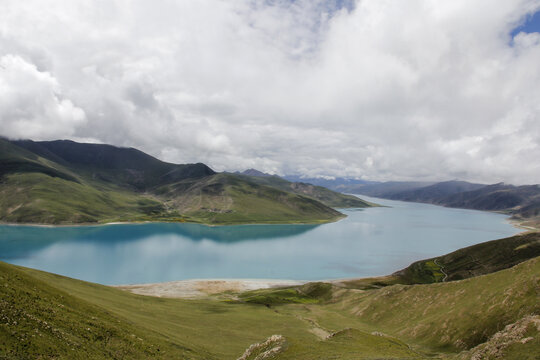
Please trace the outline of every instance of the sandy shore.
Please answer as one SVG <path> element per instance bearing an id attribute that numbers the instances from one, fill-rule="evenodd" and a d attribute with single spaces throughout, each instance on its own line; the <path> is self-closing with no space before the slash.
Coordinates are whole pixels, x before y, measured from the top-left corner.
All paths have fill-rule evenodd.
<path id="1" fill-rule="evenodd" d="M 507 219 L 510 224 L 516 228 L 517 228 L 524 231 L 524 233 L 531 232 L 535 232 L 540 231 L 540 225 L 537 220 L 531 219 L 518 219 L 520 220 L 508 218 L 510 219 Z"/>
<path id="2" fill-rule="evenodd" d="M 186 298 L 191 299 L 204 297 L 229 291 L 234 292 L 241 292 L 251 290 L 280 287 L 295 286 L 305 284 L 307 281 L 283 280 L 253 279 L 206 279 L 204 280 L 187 280 L 157 283 L 126 285 L 119 285 L 114 287 L 124 290 L 129 291 L 136 294 L 169 298 Z"/>

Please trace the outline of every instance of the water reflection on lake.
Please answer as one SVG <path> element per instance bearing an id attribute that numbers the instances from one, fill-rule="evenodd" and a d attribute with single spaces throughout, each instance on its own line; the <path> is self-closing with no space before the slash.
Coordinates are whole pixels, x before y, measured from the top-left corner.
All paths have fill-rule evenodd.
<path id="1" fill-rule="evenodd" d="M 163 223 L 68 227 L 0 226 L 0 260 L 104 284 L 122 284 L 166 281 L 197 278 L 265 278 L 310 280 L 385 275 L 404 267 L 413 261 L 446 253 L 465 246 L 514 234 L 519 231 L 506 221 L 507 217 L 499 214 L 377 199 L 368 199 L 379 204 L 391 206 L 361 210 L 343 210 L 349 217 L 338 222 L 324 225 L 252 225 L 212 227 L 194 224 L 169 224 Z"/>

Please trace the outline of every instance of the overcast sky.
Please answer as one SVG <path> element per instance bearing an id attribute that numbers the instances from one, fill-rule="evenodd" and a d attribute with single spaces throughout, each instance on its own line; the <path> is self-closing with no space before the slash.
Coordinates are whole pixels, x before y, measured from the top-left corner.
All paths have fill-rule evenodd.
<path id="1" fill-rule="evenodd" d="M 460 179 L 490 183 L 502 181 L 521 184 L 540 182 L 540 35 L 526 20 L 540 8 L 540 0 L 371 0 L 355 1 L 215 0 L 143 1 L 115 0 L 88 1 L 0 0 L 0 136 L 38 140 L 69 139 L 135 147 L 166 161 L 178 163 L 203 162 L 218 171 L 256 168 L 269 173 L 359 177 L 372 180 L 433 180 Z"/>

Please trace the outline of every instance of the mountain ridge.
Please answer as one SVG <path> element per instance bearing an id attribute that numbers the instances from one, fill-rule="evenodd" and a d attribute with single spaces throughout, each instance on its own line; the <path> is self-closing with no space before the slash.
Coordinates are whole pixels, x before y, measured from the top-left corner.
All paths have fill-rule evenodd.
<path id="1" fill-rule="evenodd" d="M 342 205 L 360 207 L 372 206 L 355 197 L 350 197 L 324 189 L 316 189 L 310 194 L 302 193 L 291 188 L 269 183 L 262 183 L 251 176 L 217 173 L 204 164 L 175 164 L 163 162 L 134 148 L 121 148 L 104 144 L 86 144 L 65 140 L 38 142 L 27 140 L 10 141 L 0 138 L 0 221 L 16 223 L 68 224 L 73 223 L 98 223 L 118 221 L 173 221 L 215 224 L 264 223 L 318 223 L 338 220 L 345 216 L 332 208 Z M 318 200 L 316 195 L 324 192 Z"/>
<path id="2" fill-rule="evenodd" d="M 434 204 L 448 207 L 500 212 L 511 215 L 513 219 L 521 221 L 528 226 L 540 226 L 540 185 L 521 185 L 517 186 L 503 183 L 491 184 L 492 185 L 469 183 L 470 182 L 452 180 L 428 185 L 424 183 L 406 182 L 393 182 L 355 187 L 344 189 L 349 192 L 393 200 L 408 201 Z"/>

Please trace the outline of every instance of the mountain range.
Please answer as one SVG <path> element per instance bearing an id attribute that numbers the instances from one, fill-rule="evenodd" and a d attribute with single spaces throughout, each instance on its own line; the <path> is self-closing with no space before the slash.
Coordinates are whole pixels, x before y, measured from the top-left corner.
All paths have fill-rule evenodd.
<path id="1" fill-rule="evenodd" d="M 333 190 L 338 191 L 342 188 L 350 186 L 370 184 L 374 184 L 378 182 L 359 179 L 338 177 L 311 177 L 296 175 L 284 175 L 283 178 L 290 181 L 294 182 L 298 182 L 309 183 L 315 185 L 322 186 Z"/>
<path id="2" fill-rule="evenodd" d="M 540 223 L 540 185 L 526 185 L 518 186 L 501 183 L 489 185 L 472 183 L 454 180 L 436 183 L 410 182 L 391 182 L 353 186 L 340 189 L 341 191 L 394 200 L 409 201 L 427 203 L 450 207 L 503 212 L 511 215 L 516 219 L 525 221 L 525 223 L 536 224 Z"/>
<path id="3" fill-rule="evenodd" d="M 87 144 L 64 140 L 53 141 L 9 140 L 0 138 L 0 221 L 12 223 L 44 223 L 48 224 L 99 223 L 118 221 L 183 221 L 216 224 L 263 223 L 316 223 L 332 221 L 345 216 L 333 208 L 348 207 L 366 207 L 372 205 L 353 196 L 341 194 L 321 187 L 292 183 L 276 177 L 269 177 L 264 182 L 262 177 L 225 173 L 217 173 L 204 164 L 174 164 L 161 161 L 136 149 L 100 144 Z"/>

